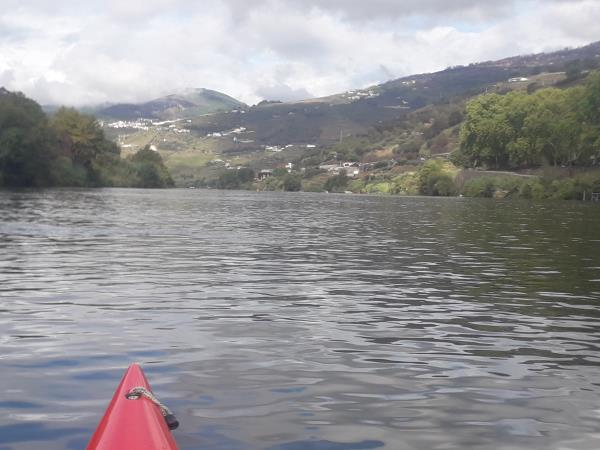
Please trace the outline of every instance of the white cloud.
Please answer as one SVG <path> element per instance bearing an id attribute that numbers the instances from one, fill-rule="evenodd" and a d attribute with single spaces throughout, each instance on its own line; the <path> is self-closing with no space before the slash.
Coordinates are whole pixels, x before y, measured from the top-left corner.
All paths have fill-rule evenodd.
<path id="1" fill-rule="evenodd" d="M 596 23 L 600 23 L 600 2 L 593 0 L 523 0 L 510 2 L 418 0 L 401 1 L 395 0 L 305 0 L 257 0 L 251 3 L 240 0 L 208 0 L 198 3 L 180 0 L 90 1 L 83 5 L 72 0 L 58 2 L 2 0 L 6 5 L 0 13 L 0 83 L 13 90 L 21 90 L 43 103 L 85 104 L 112 101 L 140 101 L 188 87 L 204 87 L 219 90 L 253 104 L 265 97 L 293 100 L 310 95 L 326 95 L 383 81 L 394 77 L 441 69 L 448 66 L 585 44 L 600 38 Z"/>

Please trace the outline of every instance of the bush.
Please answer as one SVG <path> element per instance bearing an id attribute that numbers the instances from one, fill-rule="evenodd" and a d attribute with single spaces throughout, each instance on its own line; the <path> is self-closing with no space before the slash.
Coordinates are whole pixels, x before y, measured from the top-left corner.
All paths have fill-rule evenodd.
<path id="1" fill-rule="evenodd" d="M 418 192 L 423 195 L 442 196 L 448 196 L 455 195 L 456 189 L 454 182 L 454 178 L 448 168 L 442 161 L 436 160 L 429 160 L 419 170 L 417 174 Z"/>
<path id="2" fill-rule="evenodd" d="M 264 189 L 268 191 L 279 191 L 283 190 L 283 179 L 279 177 L 272 176 L 268 178 L 267 178 L 264 183 Z"/>
<path id="3" fill-rule="evenodd" d="M 393 181 L 393 185 L 392 194 L 400 194 L 417 195 L 419 192 L 419 184 L 416 172 L 408 172 L 394 178 Z"/>
<path id="4" fill-rule="evenodd" d="M 282 186 L 284 191 L 295 192 L 300 191 L 302 187 L 301 179 L 300 176 L 288 174 L 283 178 L 283 182 Z"/>
<path id="5" fill-rule="evenodd" d="M 161 156 L 158 152 L 151 150 L 148 145 L 130 157 L 130 160 L 137 175 L 137 180 L 136 187 L 147 188 L 164 188 L 174 186 L 174 182 L 164 164 Z"/>
<path id="6" fill-rule="evenodd" d="M 343 169 L 338 175 L 328 178 L 324 185 L 324 190 L 331 192 L 343 192 L 348 183 L 348 177 L 345 171 Z"/>
<path id="7" fill-rule="evenodd" d="M 389 194 L 393 193 L 394 186 L 392 182 L 386 181 L 380 181 L 382 182 L 373 183 L 366 185 L 366 192 L 376 194 Z"/>
<path id="8" fill-rule="evenodd" d="M 252 169 L 248 168 L 241 168 L 237 170 L 237 177 L 241 183 L 248 183 L 254 181 L 255 175 L 254 171 Z"/>
<path id="9" fill-rule="evenodd" d="M 356 179 L 351 181 L 348 187 L 349 190 L 356 193 L 360 193 L 364 192 L 365 186 L 365 182 L 360 179 Z"/>
<path id="10" fill-rule="evenodd" d="M 446 174 L 441 174 L 443 175 L 438 176 L 433 186 L 433 195 L 440 196 L 452 196 L 456 195 L 457 190 L 452 177 Z"/>
<path id="11" fill-rule="evenodd" d="M 79 187 L 87 186 L 87 172 L 85 168 L 78 165 L 74 165 L 70 158 L 64 157 L 59 157 L 54 163 L 51 171 L 52 173 L 51 178 L 58 181 L 56 183 L 62 186 Z"/>
<path id="12" fill-rule="evenodd" d="M 468 197 L 475 197 L 492 198 L 496 190 L 495 184 L 492 178 L 483 177 L 470 180 L 466 182 L 463 188 L 463 194 Z"/>

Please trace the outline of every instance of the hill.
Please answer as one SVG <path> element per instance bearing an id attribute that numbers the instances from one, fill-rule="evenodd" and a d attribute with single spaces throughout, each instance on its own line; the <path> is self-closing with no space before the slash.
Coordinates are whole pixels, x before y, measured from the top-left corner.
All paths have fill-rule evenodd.
<path id="1" fill-rule="evenodd" d="M 368 88 L 350 91 L 336 95 L 293 103 L 262 103 L 246 110 L 222 113 L 193 119 L 191 129 L 201 135 L 226 132 L 241 127 L 252 134 L 253 147 L 264 145 L 312 144 L 329 145 L 338 141 L 340 137 L 364 133 L 374 125 L 402 120 L 411 112 L 432 104 L 440 104 L 479 94 L 502 83 L 528 83 L 541 73 L 575 72 L 597 67 L 600 57 L 600 41 L 582 48 L 562 50 L 558 52 L 516 57 L 501 60 L 454 67 L 433 74 L 422 74 L 401 78 Z M 236 153 L 247 150 L 248 146 L 240 146 L 238 140 L 229 144 L 229 152 Z"/>
<path id="2" fill-rule="evenodd" d="M 402 160 L 418 162 L 422 158 L 449 153 L 458 146 L 458 132 L 464 116 L 466 101 L 485 92 L 504 93 L 515 90 L 533 91 L 550 86 L 567 87 L 578 83 L 589 70 L 600 66 L 600 42 L 576 49 L 565 49 L 557 52 L 520 56 L 462 66 L 451 67 L 435 73 L 421 74 L 401 78 L 363 89 L 353 90 L 330 96 L 291 103 L 266 102 L 250 107 L 238 104 L 223 111 L 200 115 L 188 106 L 170 106 L 173 99 L 191 101 L 172 95 L 161 100 L 158 108 L 149 103 L 147 116 L 157 109 L 163 111 L 161 117 L 182 117 L 178 114 L 163 112 L 185 110 L 185 118 L 169 125 L 149 122 L 107 131 L 122 145 L 125 152 L 132 152 L 148 144 L 153 145 L 161 152 L 178 183 L 185 184 L 213 177 L 217 171 L 211 161 L 222 160 L 236 166 L 243 165 L 258 169 L 294 162 L 303 166 L 316 165 L 333 157 L 374 162 L 385 160 Z"/>
<path id="3" fill-rule="evenodd" d="M 116 104 L 101 109 L 95 113 L 99 118 L 123 120 L 150 119 L 164 120 L 185 119 L 219 111 L 227 111 L 247 105 L 223 93 L 207 89 L 198 88 L 187 90 L 181 93 L 170 95 L 139 104 Z"/>

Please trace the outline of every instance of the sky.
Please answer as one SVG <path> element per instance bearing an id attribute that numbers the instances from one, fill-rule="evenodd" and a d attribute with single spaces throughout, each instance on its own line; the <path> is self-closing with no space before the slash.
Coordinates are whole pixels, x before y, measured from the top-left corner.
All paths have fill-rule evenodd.
<path id="1" fill-rule="evenodd" d="M 600 0 L 160 0 L 0 0 L 0 86 L 23 92 L 43 104 L 60 104 L 78 106 L 120 102 L 140 102 L 186 89 L 202 87 L 218 90 L 250 104 L 264 99 L 289 101 L 328 95 L 375 84 L 408 75 L 441 70 L 450 66 L 585 45 L 600 39 Z"/>

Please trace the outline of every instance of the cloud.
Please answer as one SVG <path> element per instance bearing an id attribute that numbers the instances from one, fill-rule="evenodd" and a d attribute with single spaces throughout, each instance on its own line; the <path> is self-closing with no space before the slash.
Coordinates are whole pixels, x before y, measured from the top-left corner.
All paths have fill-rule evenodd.
<path id="1" fill-rule="evenodd" d="M 502 14 L 508 14 L 513 8 L 514 1 L 497 2 L 476 0 L 371 0 L 367 1 L 359 0 L 254 0 L 251 4 L 244 0 L 224 0 L 239 17 L 244 17 L 252 14 L 255 9 L 268 7 L 270 9 L 284 7 L 289 10 L 300 11 L 319 11 L 323 13 L 330 13 L 342 18 L 360 22 L 375 20 L 379 19 L 392 20 L 414 16 L 421 16 L 430 18 L 454 16 L 466 20 L 479 20 L 497 17 Z"/>
<path id="2" fill-rule="evenodd" d="M 11 85 L 15 80 L 14 71 L 10 70 L 6 70 L 4 71 L 0 71 L 0 87 L 5 86 Z"/>
<path id="3" fill-rule="evenodd" d="M 370 0 L 253 0 L 206 0 L 201 3 L 178 0 L 87 1 L 5 0 L 0 14 L 0 83 L 13 90 L 21 90 L 41 102 L 79 105 L 112 101 L 140 101 L 189 87 L 204 87 L 219 90 L 252 104 L 262 99 L 295 100 L 309 96 L 320 96 L 366 86 L 400 76 L 442 69 L 447 66 L 585 44 L 600 38 L 596 25 L 600 20 L 600 2 L 593 0 L 517 0 L 505 2 L 484 2 L 477 0 Z"/>
<path id="4" fill-rule="evenodd" d="M 277 84 L 279 85 L 261 86 L 255 92 L 257 96 L 266 100 L 295 101 L 297 101 L 311 98 L 313 96 L 304 88 L 295 89 L 285 84 Z"/>

